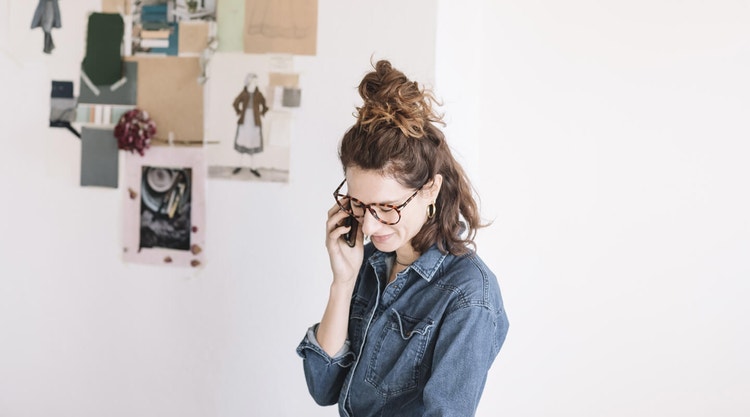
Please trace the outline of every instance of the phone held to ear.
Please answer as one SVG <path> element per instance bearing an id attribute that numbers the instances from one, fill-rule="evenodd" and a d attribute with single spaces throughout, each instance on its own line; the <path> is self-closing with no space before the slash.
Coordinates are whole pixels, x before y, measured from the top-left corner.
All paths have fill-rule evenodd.
<path id="1" fill-rule="evenodd" d="M 354 247 L 356 243 L 356 239 L 358 227 L 358 223 L 356 219 L 352 216 L 348 216 L 343 222 L 343 226 L 351 226 L 350 230 L 346 233 L 342 235 L 342 239 L 346 242 L 349 247 Z"/>

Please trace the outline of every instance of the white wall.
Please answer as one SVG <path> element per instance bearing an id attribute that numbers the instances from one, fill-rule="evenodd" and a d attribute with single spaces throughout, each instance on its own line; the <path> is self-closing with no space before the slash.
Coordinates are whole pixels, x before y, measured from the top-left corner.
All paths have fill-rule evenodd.
<path id="1" fill-rule="evenodd" d="M 354 106 L 359 104 L 356 86 L 370 68 L 370 60 L 386 57 L 414 78 L 434 84 L 436 4 L 430 0 L 373 2 L 338 0 L 319 1 L 318 56 L 294 58 L 303 89 L 303 107 L 295 124 L 291 153 L 291 180 L 288 185 L 209 181 L 207 185 L 207 266 L 199 271 L 141 266 L 121 263 L 121 191 L 79 187 L 80 142 L 63 129 L 48 129 L 50 79 L 77 80 L 82 56 L 86 13 L 98 9 L 98 0 L 61 1 L 63 28 L 52 31 L 57 47 L 51 56 L 42 56 L 42 31 L 28 29 L 36 2 L 3 0 L 0 12 L 10 9 L 11 16 L 0 59 L 4 95 L 0 105 L 3 129 L 0 153 L 0 321 L 0 416 L 120 417 L 295 416 L 336 416 L 335 407 L 319 408 L 309 396 L 295 349 L 308 327 L 321 317 L 331 276 L 323 243 L 326 212 L 333 203 L 331 194 L 342 177 L 336 146 L 345 129 L 353 123 Z"/>
<path id="2" fill-rule="evenodd" d="M 490 376 L 479 414 L 486 416 L 741 416 L 750 414 L 750 369 L 748 328 L 750 285 L 750 123 L 750 25 L 750 1 L 642 0 L 623 2 L 526 0 L 522 1 L 440 2 L 436 80 L 462 106 L 453 129 L 452 138 L 465 131 L 479 134 L 478 142 L 462 148 L 475 167 L 485 215 L 496 220 L 492 228 L 479 235 L 480 252 L 499 275 L 511 323 L 506 345 Z M 466 70 L 466 89 L 482 88 L 471 96 L 452 75 Z M 468 28 L 469 38 L 462 38 L 460 30 L 446 31 L 453 26 Z M 452 42 L 457 45 L 453 52 L 440 48 Z M 445 69 L 455 54 L 463 58 Z"/>
<path id="3" fill-rule="evenodd" d="M 303 74 L 304 104 L 292 144 L 292 180 L 289 185 L 208 182 L 208 266 L 199 272 L 120 263 L 120 192 L 77 187 L 80 145 L 68 132 L 46 128 L 50 79 L 77 79 L 86 11 L 96 9 L 97 0 L 63 1 L 63 28 L 53 33 L 59 48 L 49 57 L 41 56 L 42 32 L 27 30 L 35 2 L 0 0 L 16 17 L 0 33 L 0 41 L 14 40 L 0 59 L 5 95 L 1 102 L 0 196 L 0 416 L 333 416 L 335 408 L 319 408 L 308 398 L 295 348 L 306 327 L 321 315 L 329 280 L 322 233 L 331 190 L 341 176 L 334 149 L 358 100 L 354 90 L 372 55 L 389 58 L 414 78 L 434 84 L 446 104 L 449 138 L 482 195 L 484 215 L 496 222 L 479 235 L 479 252 L 499 276 L 512 326 L 506 344 L 488 379 L 479 416 L 737 416 L 750 414 L 747 324 L 750 268 L 748 102 L 750 86 L 750 3 L 743 1 L 670 0 L 617 2 L 531 0 L 455 2 L 418 2 L 320 0 L 319 57 L 295 60 Z"/>

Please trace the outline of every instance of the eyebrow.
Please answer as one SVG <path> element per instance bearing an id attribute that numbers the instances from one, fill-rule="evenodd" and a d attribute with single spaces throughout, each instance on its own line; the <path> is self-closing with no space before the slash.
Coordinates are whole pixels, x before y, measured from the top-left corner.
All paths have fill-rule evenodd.
<path id="1" fill-rule="evenodd" d="M 349 197 L 354 198 L 360 202 L 361 203 L 367 205 L 387 205 L 394 206 L 400 204 L 400 203 L 395 201 L 387 202 L 366 203 L 361 199 L 350 195 L 349 195 Z"/>
<path id="2" fill-rule="evenodd" d="M 364 203 L 362 199 L 355 197 L 350 195 L 350 197 L 356 198 L 359 201 L 364 204 L 386 205 L 391 206 L 397 206 L 401 204 L 412 195 L 410 193 L 410 195 L 400 200 L 392 200 L 388 202 L 367 203 Z"/>

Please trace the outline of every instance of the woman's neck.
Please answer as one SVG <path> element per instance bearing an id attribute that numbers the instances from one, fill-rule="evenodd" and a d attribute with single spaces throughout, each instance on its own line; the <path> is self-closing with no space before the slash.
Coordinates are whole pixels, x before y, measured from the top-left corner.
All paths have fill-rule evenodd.
<path id="1" fill-rule="evenodd" d="M 388 282 L 389 283 L 395 280 L 397 274 L 411 266 L 412 263 L 418 259 L 420 254 L 413 249 L 414 248 L 408 247 L 410 248 L 400 248 L 394 252 L 394 258 L 392 267 Z"/>
<path id="2" fill-rule="evenodd" d="M 394 261 L 396 265 L 403 266 L 404 268 L 409 266 L 415 261 L 419 258 L 420 254 L 411 247 L 409 246 L 400 248 L 395 251 L 395 257 Z"/>

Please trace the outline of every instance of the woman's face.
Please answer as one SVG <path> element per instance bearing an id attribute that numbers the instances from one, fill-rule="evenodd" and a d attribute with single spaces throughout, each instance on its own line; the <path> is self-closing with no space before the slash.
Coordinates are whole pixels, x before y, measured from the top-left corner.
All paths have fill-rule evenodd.
<path id="1" fill-rule="evenodd" d="M 404 207 L 400 209 L 401 217 L 400 221 L 394 225 L 387 225 L 382 223 L 366 210 L 363 218 L 359 219 L 363 234 L 369 237 L 377 249 L 383 252 L 392 252 L 407 246 L 411 250 L 411 240 L 421 229 L 427 219 L 427 207 L 437 197 L 438 183 L 437 187 L 425 187 Z M 349 167 L 346 171 L 346 179 L 349 196 L 356 198 L 365 204 L 377 203 L 382 204 L 401 205 L 413 195 L 416 190 L 412 188 L 406 188 L 395 179 L 387 176 L 383 176 L 380 172 L 353 167 Z"/>

